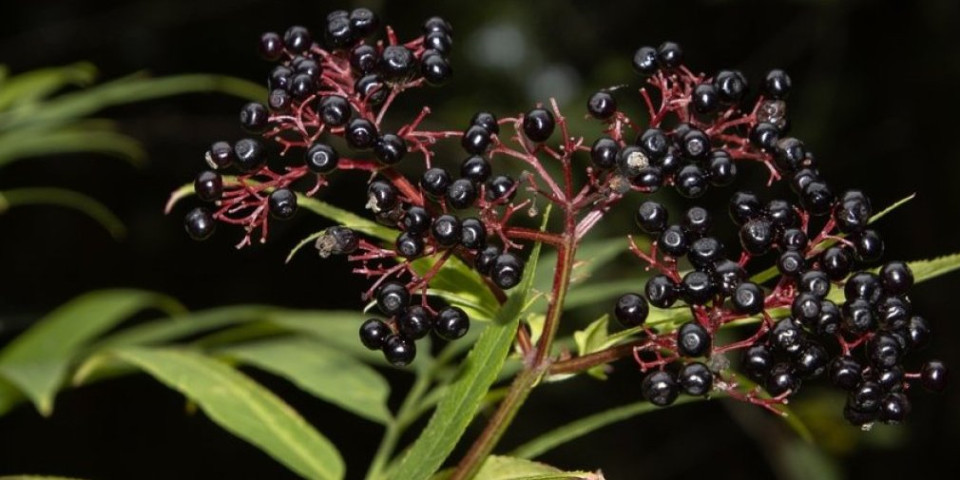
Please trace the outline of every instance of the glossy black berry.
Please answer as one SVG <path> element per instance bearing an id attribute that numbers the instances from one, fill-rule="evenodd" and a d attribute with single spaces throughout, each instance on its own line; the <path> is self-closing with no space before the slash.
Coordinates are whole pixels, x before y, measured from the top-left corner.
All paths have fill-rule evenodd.
<path id="1" fill-rule="evenodd" d="M 849 300 L 860 299 L 864 299 L 872 305 L 876 303 L 880 298 L 883 292 L 882 285 L 879 277 L 871 272 L 858 272 L 849 278 L 844 286 L 844 290 L 845 298 Z"/>
<path id="2" fill-rule="evenodd" d="M 681 286 L 681 295 L 684 301 L 690 305 L 702 305 L 711 300 L 716 290 L 716 286 L 709 274 L 705 272 L 695 270 L 687 273 L 682 279 Z"/>
<path id="3" fill-rule="evenodd" d="M 863 412 L 876 412 L 879 408 L 881 398 L 883 394 L 882 388 L 876 382 L 870 381 L 863 381 L 855 389 L 851 391 L 848 402 L 851 407 Z"/>
<path id="4" fill-rule="evenodd" d="M 777 349 L 782 352 L 789 354 L 797 353 L 804 344 L 804 336 L 803 331 L 797 323 L 791 318 L 787 317 L 777 321 L 770 333 L 770 343 Z"/>
<path id="5" fill-rule="evenodd" d="M 843 322 L 844 329 L 855 334 L 861 334 L 876 328 L 877 320 L 872 305 L 867 301 L 859 298 L 844 303 L 842 308 Z"/>
<path id="6" fill-rule="evenodd" d="M 614 316 L 620 324 L 627 328 L 635 327 L 644 324 L 649 312 L 649 307 L 646 300 L 641 295 L 633 293 L 628 293 L 619 297 L 614 308 Z"/>
<path id="7" fill-rule="evenodd" d="M 272 69 L 268 78 L 268 87 L 272 89 L 280 89 L 287 90 L 290 88 L 290 84 L 294 75 L 294 71 L 286 66 L 280 65 Z"/>
<path id="8" fill-rule="evenodd" d="M 397 317 L 397 325 L 400 332 L 403 336 L 414 340 L 422 338 L 427 335 L 433 327 L 434 321 L 433 315 L 428 312 L 425 308 L 419 305 L 415 305 L 407 308 Z"/>
<path id="9" fill-rule="evenodd" d="M 706 174 L 701 168 L 695 165 L 686 165 L 676 174 L 675 181 L 676 188 L 678 193 L 687 198 L 697 198 L 706 193 L 708 182 Z"/>
<path id="10" fill-rule="evenodd" d="M 268 201 L 268 205 L 271 216 L 279 220 L 287 220 L 293 217 L 297 210 L 297 198 L 295 193 L 291 190 L 287 188 L 279 188 L 270 194 Z"/>
<path id="11" fill-rule="evenodd" d="M 641 170 L 649 167 L 652 163 L 649 157 L 640 147 L 634 146 L 627 146 L 619 151 L 617 157 L 617 165 L 621 173 L 625 176 L 632 179 L 640 174 Z"/>
<path id="12" fill-rule="evenodd" d="M 675 258 L 680 257 L 686 254 L 689 248 L 689 242 L 686 234 L 679 225 L 672 225 L 663 230 L 658 239 L 658 247 L 661 251 L 670 256 Z"/>
<path id="13" fill-rule="evenodd" d="M 893 392 L 886 395 L 881 399 L 879 417 L 884 423 L 895 424 L 902 422 L 909 414 L 911 410 L 911 404 L 907 396 L 900 392 Z"/>
<path id="14" fill-rule="evenodd" d="M 920 378 L 922 386 L 926 389 L 933 392 L 941 392 L 945 389 L 947 384 L 948 370 L 946 364 L 938 360 L 930 360 L 923 365 Z"/>
<path id="15" fill-rule="evenodd" d="M 793 362 L 794 372 L 804 379 L 813 379 L 822 376 L 826 370 L 829 359 L 829 355 L 827 351 L 821 344 L 814 342 L 809 342 L 800 349 Z"/>
<path id="16" fill-rule="evenodd" d="M 707 166 L 707 171 L 709 175 L 710 183 L 715 186 L 721 187 L 730 185 L 736 180 L 737 174 L 737 167 L 731 156 L 724 150 L 715 150 L 709 155 Z"/>
<path id="17" fill-rule="evenodd" d="M 218 141 L 213 143 L 205 155 L 206 163 L 213 169 L 223 169 L 232 165 L 236 158 L 233 148 L 228 142 L 222 141 Z"/>
<path id="18" fill-rule="evenodd" d="M 683 161 L 680 154 L 679 149 L 674 146 L 669 146 L 663 157 L 652 159 L 654 165 L 660 168 L 664 175 L 670 175 L 676 173 L 682 166 L 684 162 Z"/>
<path id="19" fill-rule="evenodd" d="M 775 124 L 765 122 L 759 122 L 750 133 L 750 140 L 757 146 L 763 149 L 771 151 L 776 147 L 780 135 L 780 131 Z"/>
<path id="20" fill-rule="evenodd" d="M 616 141 L 609 137 L 599 137 L 592 146 L 590 154 L 593 165 L 601 169 L 608 169 L 616 166 L 620 147 Z"/>
<path id="21" fill-rule="evenodd" d="M 315 81 L 319 79 L 322 72 L 322 68 L 318 62 L 312 59 L 304 57 L 296 57 L 292 62 L 295 72 L 308 75 Z"/>
<path id="22" fill-rule="evenodd" d="M 657 50 L 649 46 L 642 46 L 635 53 L 632 62 L 634 70 L 641 75 L 651 75 L 657 71 L 658 67 Z"/>
<path id="23" fill-rule="evenodd" d="M 462 178 L 452 182 L 447 190 L 446 196 L 447 200 L 452 207 L 456 209 L 463 209 L 471 207 L 477 198 L 477 189 L 474 183 L 470 179 Z"/>
<path id="24" fill-rule="evenodd" d="M 829 368 L 829 377 L 831 382 L 838 387 L 845 390 L 852 390 L 858 386 L 862 380 L 862 374 L 863 366 L 857 361 L 851 357 L 847 356 L 840 356 L 831 361 Z"/>
<path id="25" fill-rule="evenodd" d="M 370 35 L 379 27 L 380 23 L 378 16 L 370 9 L 361 7 L 351 11 L 349 15 L 350 26 L 358 37 L 365 37 Z"/>
<path id="26" fill-rule="evenodd" d="M 603 120 L 610 119 L 617 110 L 617 104 L 615 99 L 612 94 L 606 91 L 598 91 L 589 98 L 587 104 L 587 109 L 590 115 L 598 119 Z"/>
<path id="27" fill-rule="evenodd" d="M 758 314 L 764 310 L 765 295 L 761 287 L 755 283 L 751 282 L 744 282 L 737 286 L 731 297 L 732 304 L 736 312 L 744 314 L 753 315 Z"/>
<path id="28" fill-rule="evenodd" d="M 715 86 L 710 83 L 703 83 L 696 86 L 692 94 L 691 103 L 695 110 L 699 113 L 705 114 L 714 112 L 719 106 L 720 102 L 720 96 Z"/>
<path id="29" fill-rule="evenodd" d="M 506 198 L 507 200 L 511 200 L 516 196 L 515 182 L 511 177 L 504 175 L 499 175 L 492 178 L 486 185 L 486 199 L 489 201 L 494 201 Z"/>
<path id="30" fill-rule="evenodd" d="M 744 351 L 741 362 L 741 366 L 746 374 L 755 380 L 761 380 L 767 376 L 773 367 L 774 363 L 774 355 L 768 346 L 761 344 L 754 344 Z"/>
<path id="31" fill-rule="evenodd" d="M 293 100 L 290 94 L 287 90 L 277 88 L 270 91 L 267 104 L 272 111 L 277 112 L 284 112 L 289 108 Z"/>
<path id="32" fill-rule="evenodd" d="M 455 246 L 461 240 L 461 224 L 459 219 L 453 215 L 445 214 L 437 217 L 434 221 L 431 227 L 431 233 L 433 237 L 440 246 L 447 248 Z"/>
<path id="33" fill-rule="evenodd" d="M 402 45 L 389 45 L 383 49 L 379 63 L 379 71 L 381 76 L 386 80 L 392 82 L 402 82 L 408 80 L 416 70 L 416 59 L 411 51 Z"/>
<path id="34" fill-rule="evenodd" d="M 461 145 L 464 150 L 471 154 L 478 155 L 484 153 L 491 144 L 491 133 L 481 126 L 477 125 L 473 125 L 464 132 L 461 138 Z"/>
<path id="35" fill-rule="evenodd" d="M 849 233 L 858 232 L 864 230 L 869 222 L 872 211 L 869 201 L 864 197 L 855 196 L 848 199 L 843 199 L 834 207 L 833 217 L 842 233 Z M 850 192 L 846 192 L 844 197 L 848 197 Z"/>
<path id="36" fill-rule="evenodd" d="M 789 76 L 785 71 L 779 69 L 775 69 L 768 72 L 765 77 L 763 85 L 764 93 L 770 97 L 777 99 L 785 99 L 790 92 L 792 82 Z"/>
<path id="37" fill-rule="evenodd" d="M 305 163 L 308 168 L 315 173 L 324 174 L 328 174 L 336 170 L 339 162 L 339 154 L 333 147 L 325 143 L 319 142 L 314 144 L 307 150 Z"/>
<path id="38" fill-rule="evenodd" d="M 822 299 L 826 297 L 829 292 L 831 287 L 831 283 L 828 277 L 824 272 L 817 270 L 810 270 L 801 275 L 797 283 L 797 287 L 800 292 L 809 292 Z"/>
<path id="39" fill-rule="evenodd" d="M 500 134 L 500 129 L 499 124 L 496 116 L 489 112 L 481 111 L 474 114 L 470 121 L 470 125 L 478 125 L 483 127 L 489 132 L 493 134 Z"/>
<path id="40" fill-rule="evenodd" d="M 740 101 L 747 90 L 747 82 L 742 73 L 730 70 L 721 70 L 712 81 L 722 102 L 727 103 L 736 103 Z"/>
<path id="41" fill-rule="evenodd" d="M 392 334 L 391 328 L 382 321 L 378 319 L 369 319 L 361 324 L 359 332 L 361 343 L 367 348 L 371 350 L 380 350 L 383 346 L 387 337 Z"/>
<path id="42" fill-rule="evenodd" d="M 841 310 L 834 302 L 827 300 L 821 300 L 820 314 L 815 327 L 815 331 L 818 335 L 825 336 L 833 336 L 839 331 L 843 320 Z"/>
<path id="43" fill-rule="evenodd" d="M 762 255 L 769 251 L 775 239 L 776 235 L 773 223 L 767 217 L 757 217 L 748 221 L 741 226 L 739 233 L 739 237 L 741 245 L 745 251 L 752 255 Z"/>
<path id="44" fill-rule="evenodd" d="M 464 219 L 461 223 L 461 235 L 460 244 L 471 250 L 478 250 L 482 248 L 486 245 L 487 231 L 485 226 L 482 221 L 477 218 L 472 217 Z"/>
<path id="45" fill-rule="evenodd" d="M 678 353 L 684 356 L 691 357 L 699 357 L 709 353 L 712 343 L 712 339 L 708 331 L 698 322 L 694 320 L 683 324 L 678 330 L 677 335 L 677 345 Z"/>
<path id="46" fill-rule="evenodd" d="M 667 406 L 673 403 L 677 398 L 679 394 L 679 388 L 673 376 L 669 373 L 665 371 L 652 371 L 645 376 L 641 383 L 641 392 L 644 398 L 653 404 L 659 406 Z"/>
<path id="47" fill-rule="evenodd" d="M 330 49 L 341 49 L 350 46 L 356 42 L 358 35 L 353 29 L 350 21 L 348 17 L 339 16 L 328 20 L 324 32 L 324 44 Z"/>
<path id="48" fill-rule="evenodd" d="M 657 167 L 649 166 L 639 170 L 636 175 L 631 179 L 631 183 L 642 191 L 651 193 L 657 191 L 663 184 L 663 176 L 661 170 Z"/>
<path id="49" fill-rule="evenodd" d="M 893 296 L 885 296 L 880 299 L 875 307 L 878 322 L 885 326 L 892 328 L 899 328 L 906 326 L 912 312 L 912 307 L 909 300 L 905 297 Z"/>
<path id="50" fill-rule="evenodd" d="M 807 267 L 804 255 L 798 251 L 788 250 L 779 255 L 777 262 L 777 270 L 783 275 L 789 278 L 797 277 L 806 271 Z"/>
<path id="51" fill-rule="evenodd" d="M 269 113 L 267 109 L 263 104 L 256 102 L 251 102 L 244 105 L 240 112 L 239 118 L 241 126 L 244 130 L 250 133 L 261 133 L 266 130 L 268 125 Z"/>
<path id="52" fill-rule="evenodd" d="M 293 53 L 301 53 L 305 51 L 311 46 L 312 40 L 311 34 L 305 27 L 299 26 L 291 26 L 285 33 L 283 37 L 283 42 L 286 49 Z"/>
<path id="53" fill-rule="evenodd" d="M 768 202 L 764 209 L 765 216 L 772 222 L 774 226 L 781 230 L 787 228 L 795 227 L 799 225 L 799 218 L 793 205 L 786 200 L 775 199 Z"/>
<path id="54" fill-rule="evenodd" d="M 692 362 L 683 366 L 678 373 L 677 379 L 684 393 L 694 396 L 700 396 L 708 394 L 712 388 L 714 378 L 713 374 L 707 366 L 700 362 Z"/>
<path id="55" fill-rule="evenodd" d="M 657 274 L 646 281 L 645 288 L 645 295 L 649 303 L 659 308 L 669 308 L 675 303 L 679 296 L 680 292 L 679 286 L 668 276 L 661 274 Z"/>
<path id="56" fill-rule="evenodd" d="M 408 231 L 400 233 L 396 240 L 395 244 L 396 252 L 402 257 L 409 259 L 416 258 L 422 255 L 425 247 L 424 240 L 418 235 Z"/>
<path id="57" fill-rule="evenodd" d="M 779 140 L 776 145 L 774 151 L 774 156 L 775 164 L 780 171 L 785 172 L 794 172 L 801 168 L 802 164 L 806 157 L 806 150 L 802 141 L 792 137 L 786 137 Z"/>
<path id="58" fill-rule="evenodd" d="M 394 210 L 399 204 L 399 195 L 395 187 L 387 181 L 381 180 L 375 180 L 368 185 L 367 192 L 368 201 L 366 206 L 376 213 Z"/>
<path id="59" fill-rule="evenodd" d="M 315 88 L 315 80 L 307 74 L 297 73 L 291 80 L 288 90 L 294 99 L 300 100 L 306 98 L 314 92 Z"/>
<path id="60" fill-rule="evenodd" d="M 821 299 L 810 293 L 800 293 L 794 299 L 791 305 L 791 315 L 797 321 L 806 326 L 813 326 L 819 318 L 821 311 Z"/>
<path id="61" fill-rule="evenodd" d="M 400 335 L 390 335 L 385 340 L 382 348 L 386 359 L 390 364 L 397 367 L 401 367 L 409 365 L 414 359 L 416 355 L 416 346 L 414 341 Z"/>
<path id="62" fill-rule="evenodd" d="M 794 173 L 790 179 L 790 186 L 792 191 L 796 194 L 801 194 L 806 186 L 815 181 L 821 181 L 820 177 L 816 170 L 811 168 L 801 168 Z"/>
<path id="63" fill-rule="evenodd" d="M 661 44 L 657 50 L 657 58 L 660 65 L 666 68 L 677 68 L 683 61 L 683 51 L 681 47 L 677 42 L 667 41 Z"/>
<path id="64" fill-rule="evenodd" d="M 186 231 L 190 237 L 194 240 L 200 241 L 205 240 L 211 236 L 214 232 L 216 227 L 216 223 L 211 213 L 206 208 L 198 207 L 189 211 L 186 215 L 184 220 L 184 224 Z"/>
<path id="65" fill-rule="evenodd" d="M 408 307 L 410 296 L 409 292 L 404 284 L 397 281 L 389 281 L 382 284 L 378 289 L 376 293 L 376 303 L 379 310 L 386 316 L 395 316 Z"/>
<path id="66" fill-rule="evenodd" d="M 668 216 L 668 212 L 662 204 L 649 200 L 641 204 L 635 215 L 635 220 L 639 227 L 645 232 L 649 234 L 658 234 L 664 230 L 667 226 Z"/>
<path id="67" fill-rule="evenodd" d="M 446 32 L 440 31 L 432 31 L 425 35 L 423 43 L 424 48 L 435 51 L 444 56 L 449 55 L 452 49 L 453 43 L 452 39 Z"/>
<path id="68" fill-rule="evenodd" d="M 354 90 L 372 106 L 380 106 L 385 100 L 389 93 L 389 89 L 384 83 L 382 78 L 376 74 L 368 74 L 358 79 L 355 83 Z"/>
<path id="69" fill-rule="evenodd" d="M 267 161 L 266 155 L 261 144 L 258 140 L 251 138 L 245 138 L 236 142 L 233 149 L 234 153 L 234 163 L 243 173 L 255 172 L 264 166 Z"/>
<path id="70" fill-rule="evenodd" d="M 905 294 L 912 287 L 914 280 L 913 274 L 910 268 L 905 262 L 899 261 L 892 261 L 883 265 L 879 273 L 880 279 L 884 290 L 887 294 L 896 295 Z"/>
<path id="71" fill-rule="evenodd" d="M 886 333 L 879 333 L 869 340 L 866 348 L 868 357 L 873 365 L 881 369 L 888 369 L 898 364 L 901 357 L 901 350 L 898 341 L 892 336 Z"/>
<path id="72" fill-rule="evenodd" d="M 432 32 L 441 32 L 451 36 L 453 35 L 453 30 L 451 25 L 444 19 L 438 16 L 430 17 L 424 24 L 423 27 L 424 34 L 428 34 Z"/>
<path id="73" fill-rule="evenodd" d="M 670 145 L 670 141 L 664 132 L 658 128 L 648 128 L 638 136 L 636 143 L 651 160 L 661 159 L 667 152 Z"/>
<path id="74" fill-rule="evenodd" d="M 429 228 L 432 222 L 432 218 L 430 214 L 425 208 L 417 206 L 410 206 L 405 213 L 402 222 L 404 230 L 411 233 L 420 235 L 425 233 Z"/>
<path id="75" fill-rule="evenodd" d="M 917 316 L 913 316 L 908 320 L 907 329 L 909 345 L 910 348 L 915 350 L 924 348 L 929 343 L 932 333 L 928 322 L 923 317 Z"/>
<path id="76" fill-rule="evenodd" d="M 478 184 L 484 182 L 490 177 L 492 170 L 490 163 L 484 158 L 478 155 L 474 155 L 465 159 L 461 164 L 460 175 L 464 178 Z"/>
<path id="77" fill-rule="evenodd" d="M 468 315 L 461 308 L 454 306 L 447 306 L 440 310 L 436 317 L 434 325 L 434 332 L 443 339 L 452 341 L 461 338 L 469 331 L 470 323 Z"/>
<path id="78" fill-rule="evenodd" d="M 552 134 L 555 127 L 555 120 L 551 112 L 542 108 L 536 108 L 524 114 L 522 125 L 524 135 L 533 142 L 545 142 Z"/>
<path id="79" fill-rule="evenodd" d="M 283 40 L 280 35 L 274 32 L 269 32 L 262 34 L 259 40 L 259 53 L 262 58 L 269 61 L 275 61 L 281 58 L 284 49 Z"/>
<path id="80" fill-rule="evenodd" d="M 199 173 L 195 179 L 194 184 L 194 190 L 198 198 L 201 200 L 210 202 L 218 200 L 221 198 L 223 191 L 223 181 L 221 175 L 213 171 L 206 170 Z"/>
<path id="81" fill-rule="evenodd" d="M 489 275 L 496 259 L 501 253 L 500 247 L 493 245 L 489 245 L 476 255 L 474 262 L 475 269 L 481 274 L 487 276 Z"/>
<path id="82" fill-rule="evenodd" d="M 453 75 L 453 69 L 449 62 L 439 54 L 434 54 L 430 55 L 424 55 L 421 62 L 420 69 L 421 74 L 428 84 L 435 87 L 445 85 Z"/>
<path id="83" fill-rule="evenodd" d="M 742 225 L 749 220 L 762 215 L 762 206 L 758 197 L 750 192 L 740 191 L 734 193 L 731 198 L 729 206 L 729 211 L 731 219 L 738 225 Z"/>
<path id="84" fill-rule="evenodd" d="M 805 232 L 799 228 L 788 228 L 783 231 L 779 241 L 779 246 L 782 250 L 795 251 L 804 251 L 808 245 L 808 238 Z"/>
<path id="85" fill-rule="evenodd" d="M 728 259 L 722 259 L 713 264 L 713 274 L 719 293 L 728 296 L 733 295 L 736 289 L 747 277 L 746 271 L 736 262 Z"/>
<path id="86" fill-rule="evenodd" d="M 424 191 L 435 198 L 443 197 L 446 193 L 449 186 L 452 181 L 450 175 L 445 169 L 434 167 L 425 171 L 421 177 L 419 184 Z"/>
<path id="87" fill-rule="evenodd" d="M 710 138 L 701 130 L 692 128 L 685 133 L 681 139 L 680 144 L 681 153 L 687 158 L 697 161 L 701 161 L 709 155 L 711 149 Z"/>
<path id="88" fill-rule="evenodd" d="M 348 124 L 344 132 L 344 137 L 350 147 L 357 150 L 366 150 L 372 148 L 379 136 L 376 126 L 370 121 L 364 118 L 354 118 Z"/>
<path id="89" fill-rule="evenodd" d="M 904 381 L 904 372 L 902 367 L 898 365 L 888 369 L 884 369 L 873 372 L 872 379 L 876 381 L 884 391 L 898 391 L 903 389 Z"/>
<path id="90" fill-rule="evenodd" d="M 765 384 L 766 389 L 769 394 L 776 396 L 789 392 L 794 393 L 801 387 L 801 379 L 795 372 L 792 366 L 787 363 L 777 363 L 770 371 Z"/>
<path id="91" fill-rule="evenodd" d="M 819 263 L 822 270 L 833 280 L 837 281 L 846 277 L 850 272 L 853 262 L 853 256 L 848 247 L 844 246 L 832 246 L 824 251 L 820 256 Z"/>
<path id="92" fill-rule="evenodd" d="M 358 71 L 366 74 L 374 71 L 379 61 L 379 54 L 374 46 L 363 44 L 355 47 L 350 54 L 350 61 L 351 67 Z"/>
<path id="93" fill-rule="evenodd" d="M 345 125 L 350 119 L 352 112 L 349 101 L 345 98 L 339 95 L 329 95 L 322 98 L 319 105 L 319 111 L 322 121 L 327 125 L 331 127 L 336 127 Z"/>
<path id="94" fill-rule="evenodd" d="M 401 161 L 407 152 L 406 142 L 399 136 L 392 133 L 385 133 L 377 138 L 373 145 L 373 150 L 375 155 L 380 162 L 386 165 L 394 165 Z"/>
<path id="95" fill-rule="evenodd" d="M 714 264 L 724 258 L 724 253 L 723 244 L 714 237 L 702 237 L 692 242 L 687 255 L 688 259 L 695 268 L 703 270 L 708 270 L 713 268 Z"/>
<path id="96" fill-rule="evenodd" d="M 851 236 L 850 239 L 854 243 L 857 260 L 862 263 L 867 264 L 874 264 L 882 258 L 885 250 L 885 246 L 881 236 L 874 230 L 868 229 Z"/>
<path id="97" fill-rule="evenodd" d="M 514 287 L 519 284 L 522 278 L 524 265 L 521 259 L 511 252 L 507 252 L 501 254 L 495 259 L 491 269 L 490 278 L 497 286 L 503 289 L 509 289 Z"/>

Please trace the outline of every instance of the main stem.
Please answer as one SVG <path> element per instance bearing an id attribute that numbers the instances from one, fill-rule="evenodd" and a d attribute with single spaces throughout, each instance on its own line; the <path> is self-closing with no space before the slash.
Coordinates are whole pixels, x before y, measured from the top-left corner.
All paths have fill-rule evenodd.
<path id="1" fill-rule="evenodd" d="M 485 459 L 489 456 L 527 398 L 542 376 L 549 369 L 551 348 L 556 333 L 570 281 L 577 241 L 576 230 L 575 209 L 568 204 L 565 209 L 565 221 L 564 232 L 559 243 L 557 261 L 552 289 L 551 302 L 548 309 L 541 337 L 531 355 L 533 360 L 525 361 L 525 367 L 514 379 L 505 397 L 479 437 L 475 441 L 458 465 L 450 480 L 466 480 L 475 476 Z"/>

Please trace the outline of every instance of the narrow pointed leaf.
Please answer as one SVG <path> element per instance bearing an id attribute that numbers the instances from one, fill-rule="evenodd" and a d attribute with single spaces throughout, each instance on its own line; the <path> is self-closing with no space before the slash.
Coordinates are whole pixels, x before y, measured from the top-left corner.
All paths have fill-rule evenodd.
<path id="1" fill-rule="evenodd" d="M 61 67 L 44 68 L 23 73 L 11 78 L 6 79 L 0 92 L 0 111 L 26 104 L 34 103 L 67 86 L 85 86 L 93 82 L 97 74 L 97 70 L 92 64 L 83 62 Z"/>
<path id="2" fill-rule="evenodd" d="M 598 479 L 597 475 L 587 472 L 565 472 L 559 469 L 545 464 L 524 459 L 505 456 L 490 456 L 485 461 L 474 480 L 554 480 L 577 479 Z"/>
<path id="3" fill-rule="evenodd" d="M 35 188 L 22 188 L 4 191 L 0 192 L 0 215 L 9 208 L 36 205 L 51 205 L 68 208 L 81 212 L 96 221 L 107 230 L 114 239 L 120 239 L 125 235 L 126 229 L 121 220 L 114 215 L 108 208 L 98 201 L 88 196 L 74 191 L 56 188 L 37 187 Z"/>
<path id="4" fill-rule="evenodd" d="M 65 129 L 32 131 L 28 134 L 18 130 L 0 136 L 0 167 L 18 160 L 32 157 L 53 155 L 67 153 L 98 153 L 115 156 L 127 160 L 136 165 L 142 164 L 145 154 L 140 143 L 131 137 L 117 132 L 78 128 L 63 128 Z"/>

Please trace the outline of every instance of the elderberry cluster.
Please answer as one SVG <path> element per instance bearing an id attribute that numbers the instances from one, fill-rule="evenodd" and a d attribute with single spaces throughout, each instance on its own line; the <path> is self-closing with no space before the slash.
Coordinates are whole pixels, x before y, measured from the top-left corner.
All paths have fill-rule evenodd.
<path id="1" fill-rule="evenodd" d="M 742 349 L 741 370 L 764 387 L 772 400 L 746 394 L 747 400 L 767 406 L 796 394 L 802 383 L 826 376 L 837 387 L 849 392 L 843 416 L 854 425 L 901 422 L 912 409 L 906 393 L 915 379 L 928 390 L 940 391 L 945 387 L 946 367 L 937 360 L 927 361 L 912 373 L 906 357 L 928 344 L 931 333 L 927 320 L 915 314 L 907 292 L 915 280 L 906 262 L 885 262 L 876 273 L 868 269 L 880 262 L 885 247 L 879 233 L 867 227 L 874 212 L 868 196 L 852 189 L 837 197 L 819 172 L 815 160 L 802 141 L 786 135 L 785 101 L 792 82 L 784 71 L 768 72 L 751 118 L 734 131 L 719 127 L 714 115 L 729 115 L 746 94 L 747 82 L 741 73 L 725 69 L 712 78 L 699 78 L 697 85 L 687 85 L 687 113 L 674 128 L 650 127 L 641 132 L 634 144 L 618 149 L 620 142 L 604 136 L 590 150 L 596 167 L 616 168 L 644 191 L 654 191 L 664 184 L 673 184 L 681 195 L 690 198 L 701 196 L 708 182 L 718 187 L 732 183 L 737 172 L 731 158 L 753 158 L 766 163 L 774 179 L 787 178 L 797 201 L 774 199 L 764 202 L 753 192 L 737 191 L 730 197 L 729 218 L 739 229 L 739 252 L 730 258 L 723 242 L 709 232 L 715 223 L 707 209 L 693 205 L 672 223 L 666 206 L 647 199 L 636 209 L 636 224 L 653 239 L 651 253 L 636 252 L 659 272 L 647 280 L 643 294 L 629 292 L 617 299 L 613 314 L 624 327 L 643 327 L 651 306 L 665 310 L 681 300 L 693 312 L 693 319 L 662 333 L 644 327 L 648 339 L 634 350 L 643 371 L 642 393 L 652 404 L 673 404 L 681 391 L 690 395 L 707 395 L 728 366 L 722 354 Z M 634 67 L 643 75 L 657 75 L 660 81 L 685 75 L 680 47 L 668 41 L 659 48 L 641 47 L 634 57 Z M 760 317 L 760 327 L 749 339 L 717 346 L 716 333 L 722 325 L 749 317 Z M 616 105 L 610 93 L 602 90 L 591 97 L 587 109 L 595 118 L 615 119 Z M 747 264 L 774 253 L 776 274 L 752 281 L 747 272 Z M 691 269 L 680 271 L 677 263 L 685 259 Z M 726 383 L 715 388 L 733 394 Z M 730 141 L 738 133 L 743 141 Z"/>

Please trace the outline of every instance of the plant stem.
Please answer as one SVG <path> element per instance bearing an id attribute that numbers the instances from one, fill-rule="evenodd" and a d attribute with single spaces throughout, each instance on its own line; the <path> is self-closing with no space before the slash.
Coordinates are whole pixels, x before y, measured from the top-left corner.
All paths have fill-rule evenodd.
<path id="1" fill-rule="evenodd" d="M 383 478 L 385 468 L 395 448 L 404 429 L 410 422 L 409 416 L 416 413 L 418 404 L 430 386 L 432 368 L 428 368 L 418 374 L 414 383 L 396 415 L 386 427 L 384 435 L 372 460 L 365 478 L 371 480 Z"/>

